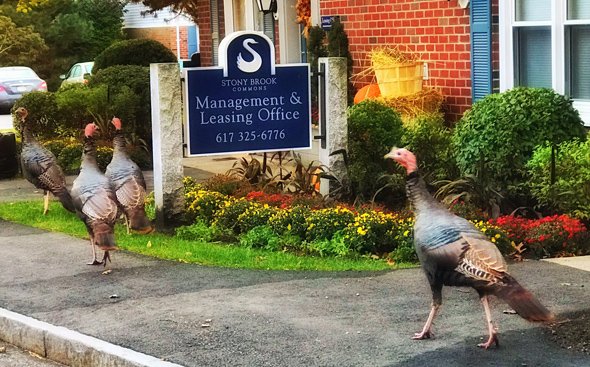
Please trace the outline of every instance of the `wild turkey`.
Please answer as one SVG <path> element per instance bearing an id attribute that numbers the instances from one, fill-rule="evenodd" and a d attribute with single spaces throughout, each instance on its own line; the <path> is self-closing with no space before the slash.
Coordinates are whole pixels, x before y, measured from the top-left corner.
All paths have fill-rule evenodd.
<path id="1" fill-rule="evenodd" d="M 20 107 L 14 112 L 21 122 L 19 128 L 22 139 L 22 149 L 20 157 L 24 177 L 36 187 L 40 189 L 44 190 L 44 207 L 43 214 L 46 215 L 49 203 L 49 193 L 51 193 L 59 199 L 65 209 L 71 212 L 76 212 L 69 192 L 68 191 L 64 174 L 53 153 L 44 147 L 37 141 L 33 135 L 28 121 L 27 120 L 28 112 L 24 107 Z"/>
<path id="2" fill-rule="evenodd" d="M 114 149 L 112 159 L 106 169 L 105 174 L 111 181 L 116 197 L 124 214 L 127 227 L 127 233 L 130 233 L 130 229 L 143 234 L 152 232 L 153 228 L 145 213 L 146 183 L 142 172 L 136 163 L 129 158 L 126 149 L 126 141 L 121 126 L 121 122 L 119 118 L 113 117 L 112 122 L 116 129 L 113 144 Z"/>
<path id="3" fill-rule="evenodd" d="M 414 335 L 413 339 L 426 339 L 432 336 L 431 325 L 442 302 L 442 286 L 472 286 L 478 293 L 483 306 L 488 327 L 489 337 L 487 341 L 478 345 L 486 349 L 495 344 L 499 347 L 497 331 L 491 319 L 488 296 L 494 295 L 504 300 L 522 317 L 530 321 L 549 321 L 554 317 L 531 293 L 524 288 L 508 273 L 506 264 L 499 250 L 484 234 L 468 221 L 451 213 L 430 195 L 417 169 L 416 157 L 409 150 L 393 148 L 385 157 L 394 160 L 405 168 L 407 172 L 406 184 L 407 194 L 412 204 L 415 216 L 414 233 L 414 242 L 416 251 L 431 287 L 433 298 L 430 314 L 422 331 Z"/>
<path id="4" fill-rule="evenodd" d="M 102 264 L 106 266 L 107 260 L 111 261 L 109 251 L 117 250 L 114 233 L 114 228 L 118 214 L 118 207 L 115 195 L 109 180 L 100 170 L 96 161 L 96 148 L 93 135 L 97 128 L 93 122 L 86 126 L 85 131 L 83 151 L 79 176 L 74 180 L 71 193 L 78 217 L 84 222 L 89 233 L 93 256 L 92 262 L 88 265 L 97 265 Z M 102 261 L 97 261 L 95 245 L 105 252 Z"/>

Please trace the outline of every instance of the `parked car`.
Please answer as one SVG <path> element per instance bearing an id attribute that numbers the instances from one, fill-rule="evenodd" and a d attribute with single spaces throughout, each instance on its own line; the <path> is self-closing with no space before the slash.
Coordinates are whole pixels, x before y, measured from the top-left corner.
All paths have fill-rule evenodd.
<path id="1" fill-rule="evenodd" d="M 37 75 L 31 68 L 22 66 L 11 66 L 9 67 L 0 67 L 0 110 L 10 110 L 17 100 L 21 98 L 24 93 L 35 91 L 47 91 L 47 83 Z"/>
<path id="2" fill-rule="evenodd" d="M 88 78 L 92 73 L 92 69 L 95 62 L 80 62 L 82 63 L 77 63 L 73 65 L 70 69 L 67 74 L 60 75 L 60 79 L 62 79 L 62 86 L 66 84 L 75 83 L 88 83 Z"/>

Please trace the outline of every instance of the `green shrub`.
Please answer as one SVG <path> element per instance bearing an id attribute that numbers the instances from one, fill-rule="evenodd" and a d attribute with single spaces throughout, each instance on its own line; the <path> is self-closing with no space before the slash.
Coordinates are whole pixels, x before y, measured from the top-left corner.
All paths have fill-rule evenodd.
<path id="1" fill-rule="evenodd" d="M 390 151 L 392 146 L 400 144 L 403 131 L 401 118 L 398 113 L 391 108 L 373 100 L 366 100 L 350 108 L 348 112 L 348 124 L 349 172 L 352 190 L 354 195 L 359 195 L 367 199 L 371 199 L 377 190 L 382 186 L 378 179 L 387 172 L 387 163 L 383 156 Z"/>
<path id="2" fill-rule="evenodd" d="M 71 138 L 59 138 L 48 140 L 42 142 L 42 145 L 49 150 L 57 157 L 60 155 L 62 150 L 68 145 L 76 143 L 80 143 L 74 138 L 69 137 Z"/>
<path id="3" fill-rule="evenodd" d="M 253 205 L 249 206 L 245 211 L 238 216 L 237 220 L 237 224 L 239 227 L 239 233 L 245 233 L 258 226 L 267 225 L 269 218 L 275 214 L 279 209 L 275 207 L 264 204 L 253 203 Z"/>
<path id="4" fill-rule="evenodd" d="M 445 179 L 450 179 L 458 177 L 458 169 L 453 156 L 452 141 L 452 131 L 444 125 L 444 116 L 438 113 L 420 115 L 408 123 L 403 137 L 403 145 L 415 154 L 418 160 L 418 165 L 424 179 L 430 183 Z"/>
<path id="5" fill-rule="evenodd" d="M 82 151 L 83 145 L 79 142 L 75 141 L 65 146 L 64 146 L 60 153 L 57 157 L 57 162 L 61 167 L 65 174 L 77 174 L 79 171 L 81 161 Z"/>
<path id="6" fill-rule="evenodd" d="M 307 207 L 303 206 L 297 206 L 278 211 L 271 216 L 268 221 L 269 225 L 275 232 L 281 235 L 286 234 L 292 234 L 301 238 L 306 238 L 307 226 L 306 219 L 310 214 L 311 210 Z"/>
<path id="7" fill-rule="evenodd" d="M 58 119 L 63 124 L 64 128 L 69 129 L 73 132 L 82 130 L 88 122 L 93 120 L 92 116 L 89 111 L 89 98 L 88 96 L 91 92 L 86 84 L 79 83 L 67 84 L 65 88 L 61 88 L 55 93 L 57 108 L 58 106 Z"/>
<path id="8" fill-rule="evenodd" d="M 257 204 L 243 198 L 235 199 L 231 198 L 224 202 L 214 214 L 212 224 L 222 228 L 232 229 L 235 234 L 240 233 L 240 227 L 238 224 L 238 219 L 240 215 L 253 206 Z"/>
<path id="9" fill-rule="evenodd" d="M 331 238 L 317 239 L 306 244 L 306 248 L 308 252 L 312 254 L 316 254 L 323 257 L 326 256 L 347 256 L 351 254 L 351 251 L 347 242 L 342 233 L 338 232 Z"/>
<path id="10" fill-rule="evenodd" d="M 103 50 L 95 59 L 95 63 L 93 69 L 93 74 L 96 74 L 99 70 L 104 69 L 110 66 L 119 65 L 135 65 L 148 66 L 152 63 L 170 63 L 177 62 L 177 58 L 171 50 L 159 42 L 151 39 L 131 39 L 117 42 Z"/>
<path id="11" fill-rule="evenodd" d="M 117 65 L 102 69 L 94 74 L 91 79 L 89 85 L 91 88 L 104 87 L 109 99 L 110 104 L 108 113 L 119 117 L 123 122 L 123 129 L 127 135 L 136 134 L 142 139 L 146 141 L 151 141 L 151 102 L 150 89 L 149 68 L 144 66 L 132 65 Z"/>
<path id="12" fill-rule="evenodd" d="M 203 188 L 207 190 L 220 192 L 225 195 L 230 195 L 239 196 L 246 192 L 252 191 L 254 187 L 246 181 L 238 178 L 223 174 L 217 174 L 203 182 Z"/>
<path id="13" fill-rule="evenodd" d="M 335 233 L 342 230 L 348 226 L 348 224 L 353 222 L 354 218 L 354 213 L 350 210 L 341 206 L 333 208 L 328 208 L 311 211 L 310 215 L 306 218 L 307 231 L 306 238 L 309 241 L 313 241 L 323 239 L 331 239 Z"/>
<path id="14" fill-rule="evenodd" d="M 199 220 L 209 224 L 213 221 L 215 213 L 230 200 L 228 197 L 217 192 L 204 190 L 200 189 L 200 187 L 190 180 L 185 179 L 185 213 L 187 221 L 192 222 L 196 220 Z"/>
<path id="15" fill-rule="evenodd" d="M 349 243 L 349 247 L 356 252 L 362 254 L 382 254 L 390 252 L 402 245 L 412 245 L 412 221 L 399 216 L 376 211 L 369 211 L 355 216 L 354 221 L 349 224 L 343 231 L 344 239 Z"/>
<path id="16" fill-rule="evenodd" d="M 152 161 L 152 157 L 151 153 L 140 147 L 136 145 L 127 145 L 127 152 L 131 160 L 132 160 L 138 165 L 140 169 L 145 170 L 150 170 L 153 168 Z"/>
<path id="17" fill-rule="evenodd" d="M 191 225 L 179 227 L 175 229 L 175 234 L 178 238 L 190 241 L 198 241 L 211 242 L 213 238 L 213 230 L 207 223 L 202 221 L 199 221 Z"/>
<path id="18" fill-rule="evenodd" d="M 96 155 L 96 159 L 99 169 L 104 172 L 107 166 L 110 162 L 112 159 L 113 152 L 113 148 L 112 147 L 102 146 L 98 146 L 97 148 Z"/>
<path id="19" fill-rule="evenodd" d="M 54 93 L 48 92 L 43 92 L 35 91 L 23 95 L 14 105 L 13 111 L 20 107 L 26 108 L 29 113 L 27 119 L 31 130 L 36 137 L 41 140 L 45 139 L 54 138 L 59 134 L 60 128 L 57 122 L 58 111 Z M 18 129 L 21 122 L 14 117 L 14 127 Z"/>
<path id="20" fill-rule="evenodd" d="M 590 219 L 590 140 L 583 142 L 577 140 L 575 141 L 561 143 L 557 148 L 555 156 L 555 183 L 551 183 L 551 147 L 545 145 L 536 149 L 530 161 L 526 164 L 530 178 L 528 184 L 532 194 L 541 206 L 554 212 L 565 213 L 577 218 L 585 220 Z"/>
<path id="21" fill-rule="evenodd" d="M 273 251 L 277 251 L 281 249 L 282 245 L 282 239 L 268 226 L 264 225 L 260 225 L 253 228 L 246 232 L 240 236 L 240 246 L 251 248 L 260 248 Z"/>
<path id="22" fill-rule="evenodd" d="M 506 191 L 512 197 L 518 196 L 520 189 L 518 185 L 524 182 L 526 161 L 531 157 L 535 147 L 547 141 L 554 144 L 574 138 L 584 136 L 583 122 L 572 105 L 572 100 L 556 93 L 552 89 L 536 88 L 516 88 L 502 93 L 489 95 L 477 102 L 467 111 L 454 130 L 453 144 L 458 166 L 463 175 L 475 174 L 479 167 L 486 166 L 487 176 L 493 178 L 502 191 Z"/>

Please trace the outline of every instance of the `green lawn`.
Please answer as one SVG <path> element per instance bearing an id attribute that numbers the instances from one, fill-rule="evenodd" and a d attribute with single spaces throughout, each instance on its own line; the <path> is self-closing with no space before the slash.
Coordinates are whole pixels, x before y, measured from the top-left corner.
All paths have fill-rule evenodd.
<path id="1" fill-rule="evenodd" d="M 364 258 L 359 259 L 326 257 L 299 256 L 288 253 L 245 248 L 233 245 L 182 240 L 171 236 L 157 233 L 147 235 L 127 234 L 125 228 L 121 223 L 116 226 L 116 238 L 119 247 L 124 250 L 158 258 L 196 264 L 234 268 L 282 270 L 359 271 L 377 271 L 413 267 L 415 264 L 403 264 L 389 265 L 386 261 Z M 79 238 L 88 238 L 84 224 L 75 215 L 64 210 L 58 202 L 54 201 L 50 202 L 50 210 L 46 216 L 42 215 L 42 200 L 34 201 L 0 202 L 0 218 L 10 221 L 55 232 L 59 232 Z"/>

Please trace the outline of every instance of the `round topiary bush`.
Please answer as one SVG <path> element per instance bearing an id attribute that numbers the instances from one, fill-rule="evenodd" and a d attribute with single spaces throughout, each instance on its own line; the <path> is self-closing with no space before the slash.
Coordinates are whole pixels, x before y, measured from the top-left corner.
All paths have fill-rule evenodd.
<path id="1" fill-rule="evenodd" d="M 572 100 L 546 88 L 529 88 L 519 87 L 502 93 L 489 95 L 477 102 L 467 111 L 454 130 L 453 139 L 453 146 L 458 167 L 463 175 L 474 174 L 483 169 L 487 177 L 492 179 L 499 188 L 510 196 L 516 196 L 525 179 L 525 165 L 532 155 L 535 147 L 546 142 L 554 144 L 575 138 L 584 138 L 585 134 L 582 121 L 572 105 Z"/>
<path id="2" fill-rule="evenodd" d="M 51 138 L 56 137 L 56 132 L 60 130 L 57 122 L 58 110 L 54 93 L 48 92 L 43 92 L 35 91 L 23 95 L 15 104 L 12 111 L 20 107 L 26 108 L 28 112 L 27 120 L 31 130 L 38 139 Z M 15 117 L 13 117 L 13 124 L 18 131 L 21 122 Z"/>
<path id="3" fill-rule="evenodd" d="M 172 51 L 158 41 L 147 39 L 133 39 L 131 40 L 126 40 L 115 43 L 108 47 L 96 57 L 94 61 L 93 74 L 96 74 L 99 70 L 116 65 L 133 65 L 148 66 L 152 63 L 156 63 L 177 62 L 177 58 Z"/>
<path id="4" fill-rule="evenodd" d="M 458 175 L 458 170 L 453 155 L 451 140 L 453 131 L 444 125 L 444 118 L 442 113 L 431 113 L 419 115 L 407 123 L 403 138 L 403 146 L 410 150 L 416 155 L 421 173 L 427 182 L 432 183 L 442 180 L 449 179 L 455 179 Z"/>
<path id="5" fill-rule="evenodd" d="M 380 177 L 387 173 L 387 161 L 382 157 L 395 145 L 399 145 L 403 132 L 402 122 L 399 114 L 391 108 L 373 100 L 366 100 L 350 108 L 348 115 L 348 124 L 349 170 L 351 185 L 354 193 L 370 200 L 378 189 L 384 186 L 384 182 L 379 181 Z"/>
<path id="6" fill-rule="evenodd" d="M 88 86 L 92 89 L 102 86 L 108 88 L 108 94 L 111 99 L 111 107 L 116 110 L 115 113 L 122 119 L 124 131 L 129 134 L 136 134 L 141 138 L 148 142 L 151 140 L 151 105 L 150 86 L 149 67 L 134 65 L 116 65 L 101 70 L 92 76 Z M 133 95 L 128 95 L 130 91 Z"/>

